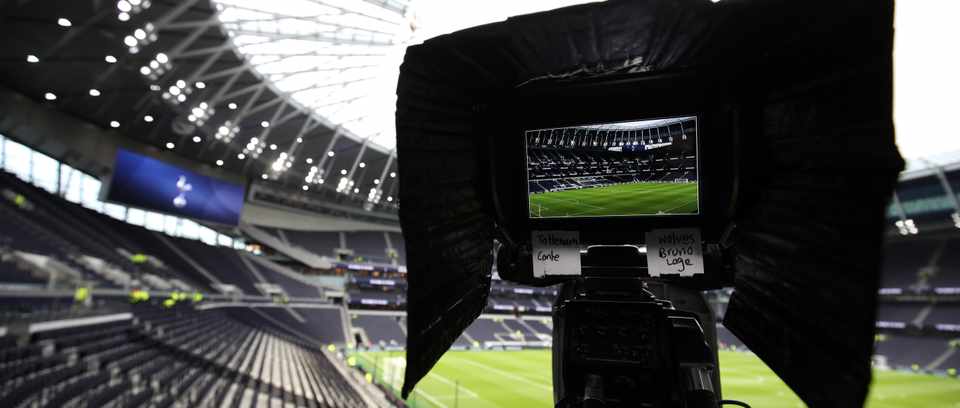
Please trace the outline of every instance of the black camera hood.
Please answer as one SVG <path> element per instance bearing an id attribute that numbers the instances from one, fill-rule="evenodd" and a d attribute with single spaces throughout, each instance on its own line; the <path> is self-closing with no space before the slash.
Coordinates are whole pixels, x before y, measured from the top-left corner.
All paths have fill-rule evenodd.
<path id="1" fill-rule="evenodd" d="M 810 406 L 861 406 L 868 390 L 885 208 L 903 164 L 894 144 L 892 116 L 893 3 L 888 0 L 851 1 L 625 0 L 590 4 L 513 18 L 431 39 L 407 50 L 398 85 L 397 124 L 402 225 L 408 258 L 408 328 L 405 397 L 487 304 L 495 239 L 504 240 L 491 190 L 489 152 L 491 138 L 512 136 L 489 133 L 490 106 L 521 86 L 548 81 L 585 81 L 614 76 L 640 76 L 688 72 L 704 73 L 746 89 L 738 131 L 751 141 L 740 152 L 743 180 L 735 186 L 736 206 L 729 215 L 722 247 L 734 276 L 734 290 L 724 323 Z"/>

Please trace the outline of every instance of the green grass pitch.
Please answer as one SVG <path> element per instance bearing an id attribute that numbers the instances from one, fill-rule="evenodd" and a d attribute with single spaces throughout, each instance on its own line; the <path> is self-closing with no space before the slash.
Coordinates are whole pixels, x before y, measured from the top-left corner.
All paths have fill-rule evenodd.
<path id="1" fill-rule="evenodd" d="M 407 401 L 412 408 L 493 408 L 552 407 L 551 355 L 549 350 L 526 350 L 522 351 L 449 351 L 426 377 Z M 779 407 L 804 407 L 797 396 L 755 356 L 749 353 L 722 351 L 720 355 L 723 392 L 724 398 L 741 400 L 756 408 Z M 876 371 L 867 408 L 926 407 L 960 408 L 960 379 L 890 371 Z M 380 378 L 379 381 L 399 387 L 402 382 L 403 352 L 380 352 L 359 354 L 359 363 L 366 368 L 378 364 L 378 378 L 386 374 L 393 378 Z"/>
<path id="2" fill-rule="evenodd" d="M 697 183 L 629 183 L 609 186 L 549 192 L 529 195 L 529 207 L 531 217 L 554 217 L 630 215 L 639 215 L 665 213 L 672 214 L 686 214 L 698 212 L 698 196 Z"/>

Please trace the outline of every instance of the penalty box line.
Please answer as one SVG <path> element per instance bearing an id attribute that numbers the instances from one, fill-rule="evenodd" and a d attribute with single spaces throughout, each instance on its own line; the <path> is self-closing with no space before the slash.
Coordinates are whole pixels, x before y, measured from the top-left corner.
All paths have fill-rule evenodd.
<path id="1" fill-rule="evenodd" d="M 415 393 L 419 394 L 436 406 L 440 408 L 449 408 L 449 406 L 441 402 L 434 397 L 427 393 L 419 389 L 415 388 L 414 391 Z"/>
<path id="2" fill-rule="evenodd" d="M 457 383 L 441 375 L 433 373 L 429 373 L 427 377 L 432 377 L 452 387 L 459 387 L 459 389 L 471 398 L 478 398 L 479 396 L 478 394 L 466 387 L 462 385 L 457 386 Z"/>
<path id="3" fill-rule="evenodd" d="M 551 392 L 553 391 L 552 385 L 546 385 L 536 381 L 502 370 L 493 367 L 488 365 L 467 359 L 462 359 L 461 362 L 475 366 L 481 369 L 496 373 L 503 377 L 510 378 L 520 382 L 524 382 L 530 385 L 538 387 Z"/>
<path id="4" fill-rule="evenodd" d="M 550 199 L 560 201 L 577 205 L 583 205 L 591 207 L 602 210 L 607 210 L 607 208 L 595 205 L 589 204 L 585 202 L 555 197 L 551 197 Z"/>

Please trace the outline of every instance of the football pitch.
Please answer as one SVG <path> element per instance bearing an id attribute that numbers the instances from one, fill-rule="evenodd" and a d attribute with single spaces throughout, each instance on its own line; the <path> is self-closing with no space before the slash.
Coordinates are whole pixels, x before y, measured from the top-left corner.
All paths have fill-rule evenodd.
<path id="1" fill-rule="evenodd" d="M 523 351 L 448 351 L 425 379 L 421 381 L 407 402 L 413 408 L 489 408 L 552 407 L 551 355 L 549 350 L 527 350 Z M 723 398 L 741 400 L 756 408 L 779 407 L 804 407 L 797 396 L 753 354 L 740 352 L 722 351 L 720 355 Z M 960 379 L 891 371 L 876 371 L 867 406 L 871 408 L 926 407 L 960 408 Z M 397 391 L 402 382 L 403 352 L 371 352 L 358 354 L 358 363 L 377 375 L 378 381 L 385 384 L 395 384 Z M 379 370 L 371 369 L 375 364 Z"/>
<path id="2" fill-rule="evenodd" d="M 531 194 L 529 198 L 530 217 L 554 217 L 631 215 L 660 214 L 689 214 L 698 212 L 698 195 L 697 183 L 627 183 L 600 187 L 596 187 Z"/>

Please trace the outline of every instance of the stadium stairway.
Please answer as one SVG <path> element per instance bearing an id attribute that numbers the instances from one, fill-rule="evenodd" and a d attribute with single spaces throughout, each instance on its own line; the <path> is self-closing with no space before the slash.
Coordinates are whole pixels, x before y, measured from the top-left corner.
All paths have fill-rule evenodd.
<path id="1" fill-rule="evenodd" d="M 310 281 L 305 277 L 296 272 L 263 257 L 260 257 L 249 254 L 239 254 L 248 261 L 249 266 L 255 269 L 266 280 L 281 286 L 293 298 L 299 297 L 310 298 L 322 297 L 322 293 L 324 288 Z"/>
<path id="2" fill-rule="evenodd" d="M 294 244 L 289 244 L 271 234 L 265 230 L 252 225 L 241 225 L 241 230 L 250 237 L 296 260 L 301 262 L 310 267 L 320 269 L 330 269 L 332 265 L 330 259 Z"/>

